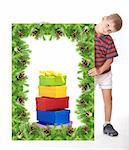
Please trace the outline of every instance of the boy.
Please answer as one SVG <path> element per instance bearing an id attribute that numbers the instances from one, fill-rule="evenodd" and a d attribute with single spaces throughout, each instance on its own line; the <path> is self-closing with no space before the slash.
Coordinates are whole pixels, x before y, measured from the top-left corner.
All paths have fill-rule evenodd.
<path id="1" fill-rule="evenodd" d="M 105 122 L 103 126 L 103 133 L 108 135 L 111 136 L 117 136 L 118 134 L 118 133 L 113 127 L 110 122 L 111 121 L 112 105 L 112 80 L 111 65 L 113 62 L 113 58 L 117 56 L 118 56 L 117 51 L 114 44 L 112 37 L 109 34 L 120 30 L 122 26 L 122 21 L 121 17 L 117 14 L 113 14 L 108 16 L 103 17 L 101 22 L 95 26 L 95 68 L 94 68 L 89 71 L 89 75 L 91 76 L 95 76 L 95 85 L 98 84 L 99 84 L 100 89 L 101 88 L 104 101 L 105 118 Z"/>

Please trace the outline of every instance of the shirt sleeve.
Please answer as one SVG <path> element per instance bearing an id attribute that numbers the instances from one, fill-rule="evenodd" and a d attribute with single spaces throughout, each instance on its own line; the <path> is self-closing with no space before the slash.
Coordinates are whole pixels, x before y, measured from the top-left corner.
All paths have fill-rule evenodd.
<path id="1" fill-rule="evenodd" d="M 111 36 L 110 38 L 110 41 L 108 45 L 106 56 L 107 60 L 108 59 L 118 56 L 118 54 L 113 40 Z"/>

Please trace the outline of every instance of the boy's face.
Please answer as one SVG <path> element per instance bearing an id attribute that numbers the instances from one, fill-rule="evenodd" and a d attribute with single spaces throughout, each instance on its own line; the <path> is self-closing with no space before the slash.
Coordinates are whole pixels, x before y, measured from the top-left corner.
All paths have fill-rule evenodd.
<path id="1" fill-rule="evenodd" d="M 99 32 L 102 34 L 107 35 L 113 32 L 116 32 L 116 28 L 115 30 L 114 25 L 115 25 L 113 19 L 110 19 L 106 17 L 103 17 L 101 23 L 100 22 Z"/>

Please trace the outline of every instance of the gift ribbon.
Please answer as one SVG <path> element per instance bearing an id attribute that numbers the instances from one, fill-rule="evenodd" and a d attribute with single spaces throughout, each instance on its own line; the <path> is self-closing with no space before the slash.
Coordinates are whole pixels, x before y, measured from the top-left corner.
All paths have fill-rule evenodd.
<path id="1" fill-rule="evenodd" d="M 46 76 L 50 76 L 61 77 L 61 79 L 64 83 L 64 74 L 60 73 L 62 72 L 57 72 L 50 70 L 45 70 L 47 71 L 42 71 L 38 72 L 41 74 L 39 75 Z"/>

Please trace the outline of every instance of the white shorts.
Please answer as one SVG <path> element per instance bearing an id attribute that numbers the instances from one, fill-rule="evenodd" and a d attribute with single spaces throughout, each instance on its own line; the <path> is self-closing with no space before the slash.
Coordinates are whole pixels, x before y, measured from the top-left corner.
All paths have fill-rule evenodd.
<path id="1" fill-rule="evenodd" d="M 96 87 L 97 83 L 101 89 L 112 89 L 112 73 L 110 70 L 109 72 L 96 76 L 95 75 L 94 81 Z"/>

